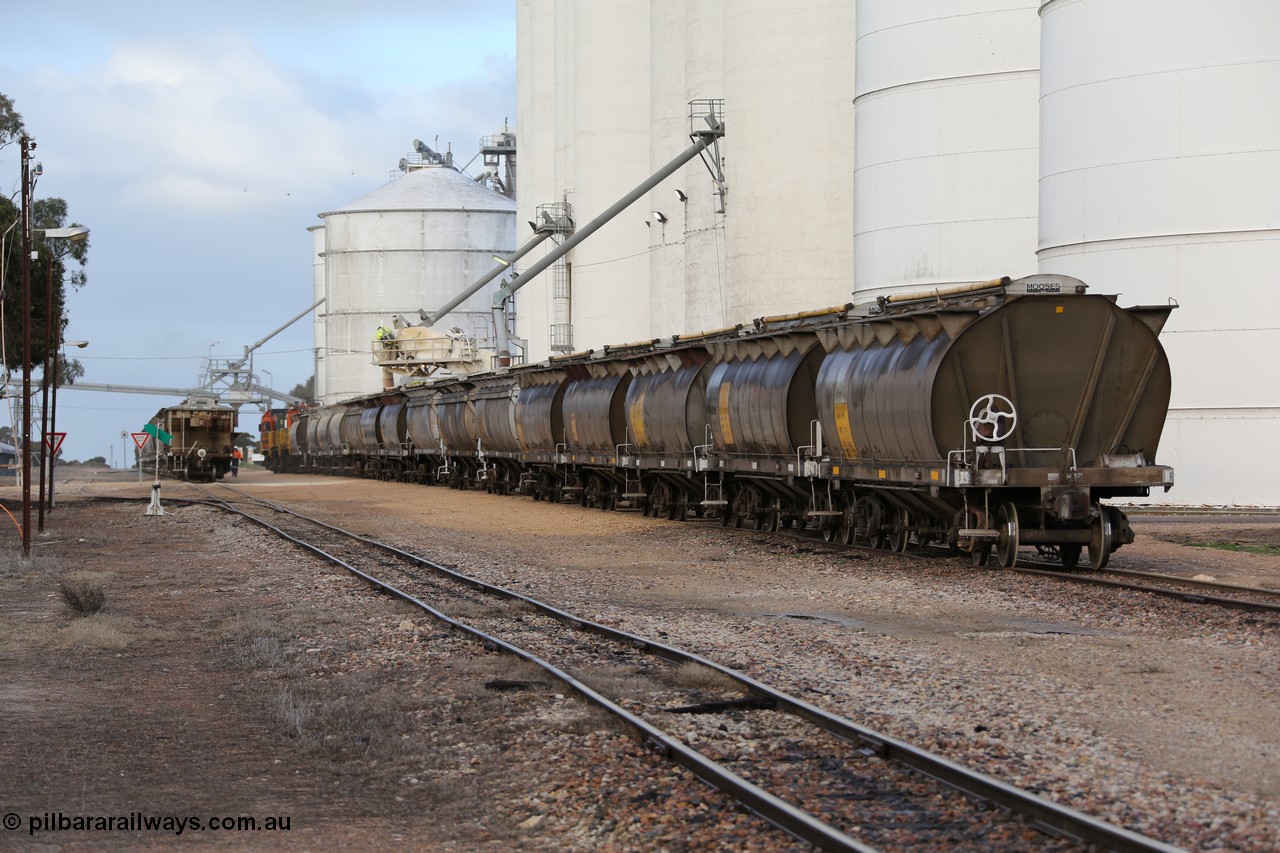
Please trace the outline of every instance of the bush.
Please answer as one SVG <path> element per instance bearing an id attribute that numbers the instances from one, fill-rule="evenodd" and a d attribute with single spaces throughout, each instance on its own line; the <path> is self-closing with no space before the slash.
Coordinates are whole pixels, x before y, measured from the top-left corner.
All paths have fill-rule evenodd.
<path id="1" fill-rule="evenodd" d="M 64 601 L 74 614 L 87 617 L 99 612 L 105 604 L 105 590 L 101 585 L 83 581 L 65 581 L 59 584 L 59 589 Z"/>

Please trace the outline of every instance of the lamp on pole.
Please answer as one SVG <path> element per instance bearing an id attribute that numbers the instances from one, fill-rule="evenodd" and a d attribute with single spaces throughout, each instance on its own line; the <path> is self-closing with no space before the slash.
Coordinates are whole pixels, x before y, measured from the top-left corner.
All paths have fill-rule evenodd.
<path id="1" fill-rule="evenodd" d="M 70 346 L 81 348 L 88 346 L 89 342 L 82 340 L 63 340 L 60 347 L 55 349 L 53 355 L 53 378 L 52 401 L 49 414 L 49 435 L 56 435 L 56 407 L 59 370 L 58 361 L 58 351 L 64 347 Z M 50 448 L 49 467 L 49 485 L 48 494 L 49 512 L 56 506 L 54 469 L 56 461 L 56 453 Z"/>
<path id="2" fill-rule="evenodd" d="M 31 432 L 30 399 L 30 276 L 31 242 L 30 215 L 32 189 L 31 182 L 30 153 L 37 146 L 27 135 L 20 137 L 21 168 L 22 272 L 23 331 L 22 340 L 23 390 L 22 404 L 23 416 L 21 451 L 22 455 L 22 540 L 24 556 L 30 556 L 31 542 L 30 436 Z"/>
<path id="3" fill-rule="evenodd" d="M 46 505 L 52 506 L 53 453 L 48 444 L 51 437 L 49 398 L 50 384 L 54 384 L 56 402 L 57 364 L 57 344 L 62 341 L 61 324 L 61 305 L 54 302 L 53 279 L 54 256 L 50 245 L 47 267 L 45 342 L 45 357 L 43 369 L 42 398 L 40 495 L 38 519 L 38 530 L 43 533 Z M 36 233 L 48 243 L 53 240 L 63 239 L 75 242 L 85 241 L 90 233 L 88 228 L 78 225 L 64 228 L 36 229 Z M 48 472 L 49 487 L 46 492 L 46 468 Z"/>

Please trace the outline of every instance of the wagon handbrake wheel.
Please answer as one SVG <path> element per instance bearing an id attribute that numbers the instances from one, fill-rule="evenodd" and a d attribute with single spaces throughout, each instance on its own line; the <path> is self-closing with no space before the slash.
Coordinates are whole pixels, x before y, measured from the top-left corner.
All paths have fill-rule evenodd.
<path id="1" fill-rule="evenodd" d="M 1017 423 L 1017 415 L 1015 406 L 1007 397 L 992 393 L 979 398 L 971 407 L 968 423 L 976 439 L 991 441 L 1002 441 L 1012 433 Z M 1001 419 L 1008 419 L 1008 427 L 1001 432 Z"/>

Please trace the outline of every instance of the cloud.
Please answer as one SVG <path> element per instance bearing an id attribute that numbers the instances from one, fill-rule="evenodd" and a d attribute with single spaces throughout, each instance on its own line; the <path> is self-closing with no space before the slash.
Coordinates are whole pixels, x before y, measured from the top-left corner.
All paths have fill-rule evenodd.
<path id="1" fill-rule="evenodd" d="M 382 182 L 415 136 L 442 135 L 465 157 L 475 150 L 475 137 L 499 126 L 514 92 L 514 63 L 507 59 L 486 59 L 479 73 L 462 80 L 442 80 L 430 86 L 358 87 L 349 79 L 281 65 L 264 54 L 244 35 L 226 33 L 180 39 L 157 39 L 120 43 L 103 63 L 84 74 L 45 82 L 58 90 L 64 116 L 73 117 L 74 138 L 91 141 L 62 168 L 110 180 L 120 205 L 159 211 L 233 215 L 305 194 L 326 209 L 350 194 L 351 176 L 359 175 L 363 192 Z"/>

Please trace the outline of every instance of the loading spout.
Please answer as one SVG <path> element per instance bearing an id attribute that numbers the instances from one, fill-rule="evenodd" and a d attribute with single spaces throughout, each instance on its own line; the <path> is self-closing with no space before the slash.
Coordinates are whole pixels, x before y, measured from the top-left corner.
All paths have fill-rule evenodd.
<path id="1" fill-rule="evenodd" d="M 714 114 L 704 116 L 708 129 L 699 129 L 691 135 L 695 142 L 634 189 L 592 220 L 513 280 L 503 283 L 495 294 L 493 304 L 495 309 L 502 308 L 521 287 L 553 264 L 601 227 L 646 194 L 688 162 L 719 140 L 725 133 L 723 120 Z"/>
<path id="2" fill-rule="evenodd" d="M 466 288 L 442 307 L 431 313 L 423 309 L 418 312 L 424 325 L 431 326 L 476 293 L 494 279 L 505 272 L 517 261 L 552 234 L 556 233 L 556 229 L 537 227 L 533 236 L 518 248 L 514 253 L 499 260 L 498 264 Z"/>

